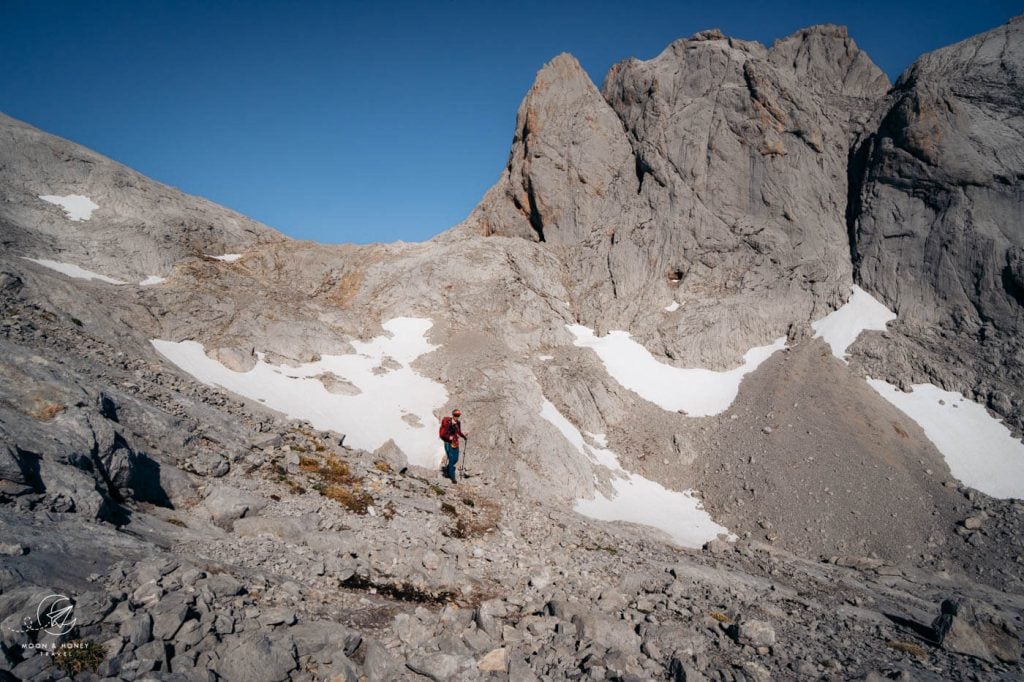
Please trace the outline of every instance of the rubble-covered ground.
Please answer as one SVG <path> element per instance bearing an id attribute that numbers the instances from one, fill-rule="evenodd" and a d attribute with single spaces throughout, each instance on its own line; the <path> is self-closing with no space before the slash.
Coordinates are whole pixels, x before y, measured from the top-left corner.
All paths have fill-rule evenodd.
<path id="1" fill-rule="evenodd" d="M 771 531 L 731 543 L 712 541 L 702 550 L 682 550 L 648 527 L 593 522 L 561 506 L 519 496 L 515 487 L 475 466 L 469 449 L 469 475 L 454 487 L 433 470 L 410 467 L 388 445 L 373 453 L 346 448 L 342 434 L 314 430 L 113 348 L 66 318 L 24 301 L 4 293 L 0 343 L 4 357 L 0 417 L 10 443 L 1 451 L 4 483 L 0 507 L 0 675 L 5 679 L 62 680 L 80 665 L 77 679 L 251 680 L 534 679 L 1018 679 L 1023 602 L 1018 575 L 1022 559 L 1012 553 L 1024 514 L 1024 506 L 958 488 L 960 517 L 945 519 L 964 547 L 932 550 L 977 556 L 972 574 L 935 565 L 934 557 L 894 564 L 869 556 L 799 557 L 773 544 Z M 73 601 L 73 625 L 57 635 L 39 629 L 38 602 L 54 592 Z"/>

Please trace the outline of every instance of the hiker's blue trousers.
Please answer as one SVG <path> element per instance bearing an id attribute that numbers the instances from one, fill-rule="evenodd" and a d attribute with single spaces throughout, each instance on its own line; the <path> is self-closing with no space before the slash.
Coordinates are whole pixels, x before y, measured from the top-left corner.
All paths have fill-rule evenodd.
<path id="1" fill-rule="evenodd" d="M 456 474 L 456 467 L 459 457 L 459 448 L 452 446 L 450 442 L 445 442 L 445 450 L 448 460 L 445 475 L 454 482 Z"/>

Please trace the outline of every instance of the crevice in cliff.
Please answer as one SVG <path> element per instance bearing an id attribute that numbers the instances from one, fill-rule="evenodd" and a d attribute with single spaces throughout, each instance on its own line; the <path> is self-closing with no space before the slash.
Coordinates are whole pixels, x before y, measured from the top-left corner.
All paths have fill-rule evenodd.
<path id="1" fill-rule="evenodd" d="M 852 272 L 854 282 L 859 281 L 859 272 L 860 258 L 857 241 L 857 222 L 862 210 L 861 194 L 866 177 L 868 163 L 874 144 L 874 136 L 872 135 L 855 142 L 851 147 L 848 153 L 847 172 L 847 200 L 845 210 L 845 217 Z"/>
<path id="2" fill-rule="evenodd" d="M 1019 305 L 1024 307 L 1024 278 L 1021 277 L 1020 272 L 1024 271 L 1024 268 L 1014 268 L 1012 264 L 1008 263 L 1003 269 L 1001 275 L 1002 284 L 1005 292 Z"/>
<path id="3" fill-rule="evenodd" d="M 618 65 L 614 65 L 605 80 L 605 86 L 599 91 L 601 98 L 618 120 L 621 126 L 621 132 L 629 145 L 634 161 L 634 170 L 637 181 L 636 194 L 641 194 L 644 181 L 648 175 L 657 182 L 659 186 L 665 187 L 665 183 L 658 177 L 653 168 L 643 157 L 640 151 L 640 142 L 635 130 L 631 129 L 627 120 L 615 105 L 607 92 L 608 80 Z M 649 97 L 654 93 L 648 92 Z"/>
<path id="4" fill-rule="evenodd" d="M 635 151 L 633 153 L 635 164 L 634 163 L 636 178 L 638 183 L 637 188 L 637 195 L 642 192 L 643 183 L 645 175 L 651 170 L 647 165 Z"/>
<path id="5" fill-rule="evenodd" d="M 528 179 L 526 188 L 529 207 L 529 221 L 540 242 L 546 242 L 543 221 L 538 206 L 532 180 Z"/>

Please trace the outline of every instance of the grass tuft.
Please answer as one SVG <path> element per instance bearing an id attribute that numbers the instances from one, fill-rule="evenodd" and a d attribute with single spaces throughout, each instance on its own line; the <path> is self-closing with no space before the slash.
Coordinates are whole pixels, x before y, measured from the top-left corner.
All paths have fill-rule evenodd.
<path id="1" fill-rule="evenodd" d="M 349 465 L 345 462 L 333 457 L 323 460 L 300 456 L 299 465 L 301 470 L 320 479 L 312 486 L 322 495 L 337 502 L 347 509 L 357 514 L 364 515 L 368 513 L 368 509 L 374 502 L 372 495 L 363 489 L 361 478 L 354 475 Z"/>
<path id="2" fill-rule="evenodd" d="M 364 515 L 368 513 L 368 508 L 373 504 L 373 500 L 372 496 L 363 490 L 343 485 L 326 485 L 320 491 L 321 495 L 337 502 L 350 511 L 360 515 Z"/>
<path id="3" fill-rule="evenodd" d="M 73 676 L 86 671 L 95 672 L 106 657 L 106 651 L 100 644 L 92 640 L 74 640 L 59 645 L 53 655 L 53 664 L 68 674 Z"/>
<path id="4" fill-rule="evenodd" d="M 36 419 L 43 421 L 49 421 L 65 410 L 65 406 L 59 404 L 55 402 L 47 400 L 36 400 L 28 414 Z"/>
<path id="5" fill-rule="evenodd" d="M 470 498 L 466 498 L 461 501 L 467 508 L 460 511 L 453 505 L 442 502 L 441 510 L 455 519 L 455 525 L 443 533 L 447 536 L 462 539 L 469 539 L 485 535 L 495 530 L 501 515 L 500 507 L 490 500 L 482 499 L 475 501 Z"/>
<path id="6" fill-rule="evenodd" d="M 907 641 L 894 640 L 887 642 L 888 646 L 900 652 L 920 658 L 927 658 L 928 654 L 926 650 L 918 644 Z"/>

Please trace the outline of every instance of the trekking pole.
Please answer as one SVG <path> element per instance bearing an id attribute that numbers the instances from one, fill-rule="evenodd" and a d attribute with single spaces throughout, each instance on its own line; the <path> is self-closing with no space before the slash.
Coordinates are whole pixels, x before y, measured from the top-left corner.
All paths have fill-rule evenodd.
<path id="1" fill-rule="evenodd" d="M 468 451 L 468 440 L 465 440 L 463 447 L 463 451 L 462 455 L 460 459 L 460 474 L 463 478 L 466 476 L 465 472 L 465 468 L 466 454 Z"/>

